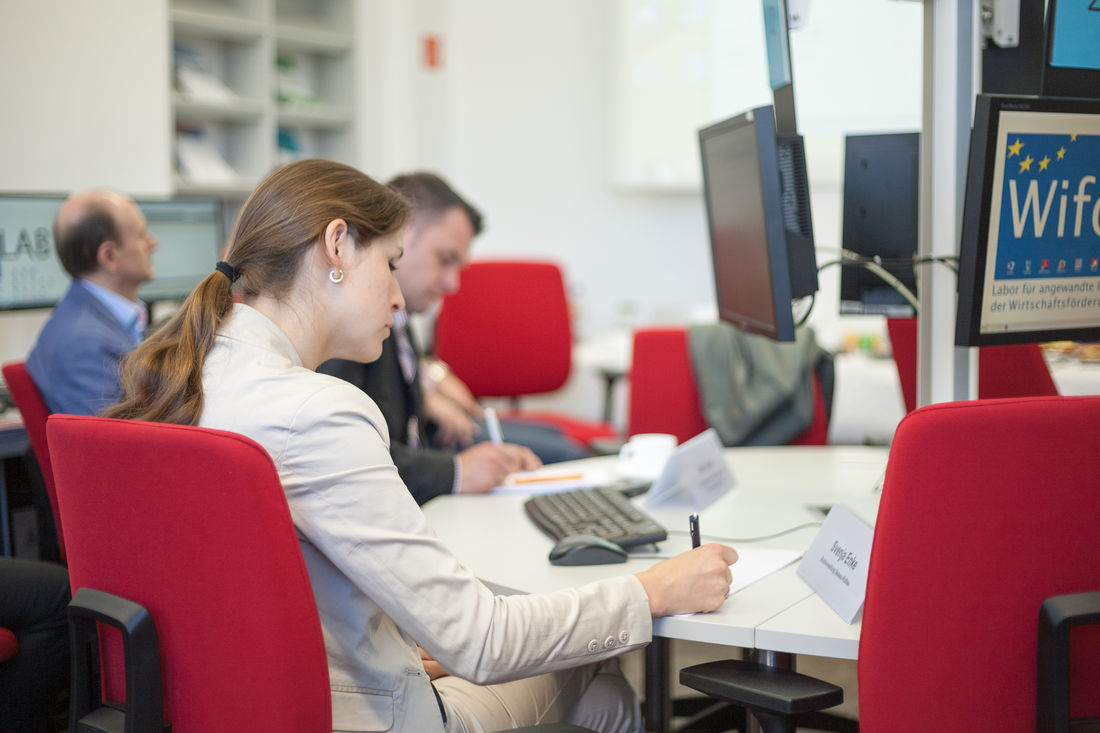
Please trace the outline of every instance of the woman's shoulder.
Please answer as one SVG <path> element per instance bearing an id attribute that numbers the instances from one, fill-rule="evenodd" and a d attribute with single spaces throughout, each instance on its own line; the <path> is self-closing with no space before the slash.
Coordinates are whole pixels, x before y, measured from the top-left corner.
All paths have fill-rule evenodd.
<path id="1" fill-rule="evenodd" d="M 295 422 L 304 427 L 303 423 L 338 422 L 367 420 L 388 444 L 388 433 L 383 415 L 375 402 L 363 391 L 342 379 L 304 369 L 296 369 L 294 375 L 301 397 Z"/>

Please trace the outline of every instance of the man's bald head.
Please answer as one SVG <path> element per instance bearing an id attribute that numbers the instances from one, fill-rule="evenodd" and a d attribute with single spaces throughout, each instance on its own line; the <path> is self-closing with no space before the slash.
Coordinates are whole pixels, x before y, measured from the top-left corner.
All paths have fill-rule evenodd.
<path id="1" fill-rule="evenodd" d="M 54 224 L 54 237 L 59 258 L 66 271 L 74 278 L 84 277 L 98 269 L 97 253 L 100 245 L 106 241 L 117 241 L 120 237 L 120 221 L 127 205 L 136 205 L 129 197 L 115 191 L 103 190 L 94 190 L 74 194 L 64 201 L 57 214 Z"/>
<path id="2" fill-rule="evenodd" d="M 134 299 L 139 285 L 153 277 L 151 254 L 158 242 L 148 231 L 145 218 L 140 208 L 130 196 L 112 190 L 92 190 L 71 195 L 61 206 L 54 221 L 54 237 L 58 256 L 65 270 L 73 277 L 89 280 Z"/>

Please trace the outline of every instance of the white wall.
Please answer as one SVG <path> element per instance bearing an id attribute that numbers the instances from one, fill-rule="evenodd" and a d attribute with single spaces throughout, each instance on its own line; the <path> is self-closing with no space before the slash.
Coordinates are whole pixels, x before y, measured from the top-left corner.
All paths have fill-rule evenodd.
<path id="1" fill-rule="evenodd" d="M 91 3 L 74 0 L 0 0 L 0 158 L 0 192 L 64 192 L 93 187 L 113 187 L 140 195 L 165 195 L 170 192 L 171 176 L 167 3 L 144 0 L 103 0 Z M 0 363 L 25 357 L 49 312 L 44 310 L 0 312 Z"/>
<path id="2" fill-rule="evenodd" d="M 646 193 L 615 188 L 612 157 L 615 126 L 617 0 L 559 0 L 550 4 L 509 0 L 362 0 L 358 34 L 361 167 L 379 179 L 419 166 L 439 170 L 486 212 L 488 229 L 475 248 L 475 256 L 553 257 L 564 264 L 576 306 L 582 336 L 633 323 L 682 320 L 713 309 L 713 291 L 702 202 L 698 191 Z M 0 50 L 0 87 L 7 98 L 0 129 L 0 190 L 69 190 L 91 185 L 110 185 L 145 194 L 159 193 L 170 170 L 166 2 L 107 0 L 91 4 L 68 0 L 0 0 L 6 31 Z M 920 4 L 890 0 L 819 1 L 811 6 L 808 26 L 794 34 L 792 49 L 800 128 L 806 133 L 816 235 L 820 246 L 835 247 L 839 241 L 843 130 L 867 131 L 867 110 L 897 110 L 901 128 L 920 101 Z M 0 314 L 0 359 L 25 356 L 43 314 Z M 836 267 L 826 272 L 812 320 L 826 344 L 835 342 L 841 328 L 861 328 L 860 322 L 836 319 Z M 426 70 L 420 64 L 421 38 L 430 32 L 442 41 L 443 67 Z M 721 0 L 726 15 L 743 6 L 745 18 L 759 18 L 758 0 Z M 164 156 L 126 154 L 154 148 Z M 88 129 L 108 130 L 89 141 Z"/>
<path id="3" fill-rule="evenodd" d="M 171 166 L 167 3 L 144 0 L 33 0 L 0 0 L 0 93 L 4 99 L 0 119 L 0 191 L 67 192 L 76 189 L 105 186 L 119 188 L 136 196 L 170 194 Z"/>
<path id="4" fill-rule="evenodd" d="M 475 256 L 553 257 L 564 264 L 578 311 L 580 333 L 594 333 L 628 323 L 682 320 L 713 309 L 713 290 L 701 193 L 697 191 L 638 192 L 615 187 L 612 156 L 616 111 L 616 0 L 560 0 L 551 4 L 506 0 L 392 0 L 385 4 L 389 35 L 379 52 L 387 59 L 384 125 L 388 131 L 386 148 L 371 159 L 382 177 L 407 167 L 428 166 L 439 170 L 486 212 L 488 229 L 475 246 Z M 920 4 L 887 0 L 851 0 L 843 4 L 813 4 L 808 24 L 791 39 L 800 129 L 806 133 L 816 235 L 820 247 L 839 247 L 843 133 L 918 128 L 920 104 Z M 823 272 L 821 292 L 811 320 L 827 343 L 834 343 L 845 328 L 881 328 L 880 319 L 837 321 L 837 267 Z M 444 67 L 433 72 L 419 67 L 418 40 L 429 31 L 443 39 Z M 731 0 L 758 23 L 758 0 Z M 746 105 L 769 103 L 766 97 Z"/>

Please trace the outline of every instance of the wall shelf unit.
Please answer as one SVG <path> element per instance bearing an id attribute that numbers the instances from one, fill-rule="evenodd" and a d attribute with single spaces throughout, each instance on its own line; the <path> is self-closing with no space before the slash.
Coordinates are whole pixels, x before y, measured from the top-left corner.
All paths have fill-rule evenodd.
<path id="1" fill-rule="evenodd" d="M 356 165 L 353 112 L 357 90 L 354 71 L 354 0 L 171 0 L 170 11 L 173 66 L 172 116 L 176 126 L 173 156 L 175 167 L 174 186 L 178 194 L 213 195 L 242 200 L 271 169 L 297 158 L 325 157 Z"/>

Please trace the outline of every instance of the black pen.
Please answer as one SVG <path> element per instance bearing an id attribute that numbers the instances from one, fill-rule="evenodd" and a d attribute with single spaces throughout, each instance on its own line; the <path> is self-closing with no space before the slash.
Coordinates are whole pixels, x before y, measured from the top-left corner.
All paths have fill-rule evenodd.
<path id="1" fill-rule="evenodd" d="M 693 548 L 699 548 L 701 541 L 700 535 L 699 518 L 698 513 L 693 513 L 689 515 L 689 526 L 692 545 Z"/>

